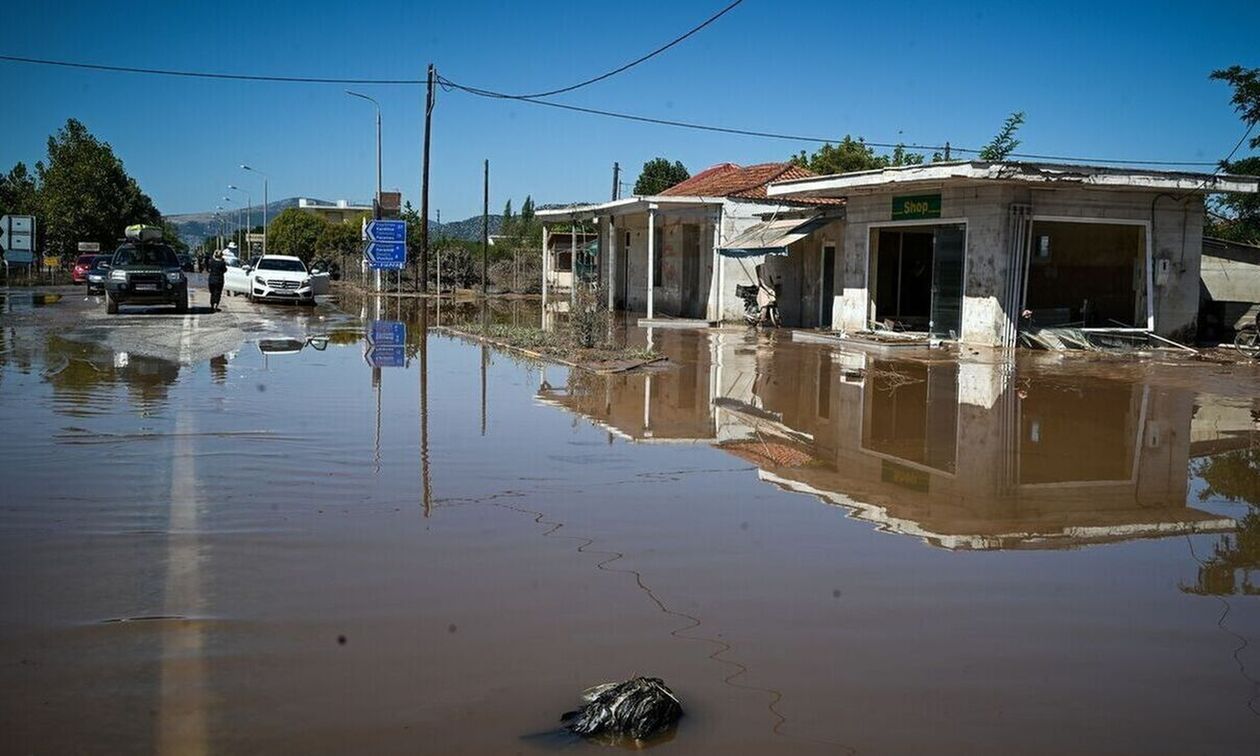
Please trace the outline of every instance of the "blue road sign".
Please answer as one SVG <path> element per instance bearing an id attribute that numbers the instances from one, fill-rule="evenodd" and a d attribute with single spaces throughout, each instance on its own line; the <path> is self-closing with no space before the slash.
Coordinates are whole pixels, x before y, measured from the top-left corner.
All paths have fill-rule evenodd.
<path id="1" fill-rule="evenodd" d="M 374 320 L 369 322 L 365 334 L 368 344 L 372 346 L 401 346 L 405 344 L 406 336 L 406 326 L 404 322 L 387 320 Z"/>
<path id="2" fill-rule="evenodd" d="M 365 353 L 365 359 L 370 366 L 379 368 L 390 367 L 405 367 L 406 361 L 405 348 L 401 346 L 387 346 L 369 345 Z"/>
<path id="3" fill-rule="evenodd" d="M 407 258 L 405 242 L 380 242 L 372 241 L 365 244 L 364 253 L 370 267 L 374 269 L 401 269 L 405 267 Z"/>
<path id="4" fill-rule="evenodd" d="M 371 220 L 367 222 L 366 235 L 368 241 L 381 242 L 406 242 L 406 221 L 400 220 Z"/>
<path id="5" fill-rule="evenodd" d="M 406 248 L 406 220 L 372 220 L 367 223 L 365 234 L 367 243 L 364 248 L 364 255 L 372 269 L 400 269 L 405 267 L 407 259 Z"/>

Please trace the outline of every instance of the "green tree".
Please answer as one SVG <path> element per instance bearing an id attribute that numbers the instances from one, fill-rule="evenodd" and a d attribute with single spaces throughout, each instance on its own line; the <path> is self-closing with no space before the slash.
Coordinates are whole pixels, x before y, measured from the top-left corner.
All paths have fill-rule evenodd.
<path id="1" fill-rule="evenodd" d="M 24 163 L 18 162 L 7 174 L 0 176 L 0 215 L 11 214 L 37 214 L 38 206 L 38 189 L 35 176 L 30 173 Z"/>
<path id="2" fill-rule="evenodd" d="M 325 223 L 316 241 L 315 248 L 320 255 L 351 255 L 361 252 L 363 245 L 361 238 L 361 226 L 359 222 L 348 221 L 341 223 Z"/>
<path id="3" fill-rule="evenodd" d="M 978 156 L 980 160 L 993 162 L 1005 160 L 1022 142 L 1014 136 L 1025 121 L 1025 114 L 1021 112 L 1015 112 L 1008 116 L 1003 125 L 994 137 L 980 152 Z"/>
<path id="4" fill-rule="evenodd" d="M 514 219 L 511 199 L 508 199 L 503 210 L 499 233 L 502 236 L 509 238 L 513 237 L 516 219 Z"/>
<path id="5" fill-rule="evenodd" d="M 1254 194 L 1214 195 L 1209 201 L 1210 214 L 1205 232 L 1209 235 L 1245 243 L 1260 244 L 1260 195 Z M 1229 68 L 1214 71 L 1209 78 L 1229 83 L 1234 91 L 1231 101 L 1246 126 L 1252 130 L 1260 121 L 1260 69 L 1245 69 L 1236 65 Z M 1254 155 L 1237 160 L 1221 162 L 1221 169 L 1228 173 L 1247 175 L 1260 175 L 1260 155 Z M 1248 147 L 1252 149 L 1260 148 L 1260 133 L 1249 140 Z"/>
<path id="6" fill-rule="evenodd" d="M 296 208 L 288 208 L 270 221 L 268 229 L 268 253 L 273 254 L 297 256 L 309 262 L 317 248 L 321 235 L 329 223 L 319 216 Z"/>
<path id="7" fill-rule="evenodd" d="M 921 154 L 909 152 L 903 144 L 895 145 L 892 155 L 879 155 L 859 137 L 855 139 L 848 135 L 835 145 L 827 143 L 811 154 L 803 151 L 789 159 L 791 163 L 821 175 L 826 175 L 878 169 L 891 166 L 916 165 L 923 163 L 924 158 Z"/>
<path id="8" fill-rule="evenodd" d="M 158 225 L 162 218 L 151 200 L 128 174 L 108 143 L 96 139 L 81 122 L 71 118 L 55 135 L 49 137 L 47 161 L 36 164 L 39 216 L 43 227 L 46 251 L 64 256 L 74 254 L 78 241 L 97 241 L 106 249 L 119 239 L 125 226 L 136 223 Z"/>
<path id="9" fill-rule="evenodd" d="M 646 162 L 634 186 L 634 194 L 640 196 L 655 195 L 689 178 L 690 174 L 681 162 L 676 161 L 671 164 L 665 157 L 658 157 Z"/>
<path id="10" fill-rule="evenodd" d="M 160 224 L 163 236 L 163 240 L 177 252 L 188 252 L 189 248 L 187 243 L 180 237 L 177 228 L 165 219 L 162 219 Z"/>

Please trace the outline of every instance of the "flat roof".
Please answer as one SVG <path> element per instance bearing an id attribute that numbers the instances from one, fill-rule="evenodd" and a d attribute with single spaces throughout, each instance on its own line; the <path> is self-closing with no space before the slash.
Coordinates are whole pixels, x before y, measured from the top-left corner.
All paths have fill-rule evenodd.
<path id="1" fill-rule="evenodd" d="M 652 195 L 625 198 L 602 203 L 581 204 L 560 208 L 539 209 L 535 216 L 545 220 L 584 220 L 606 215 L 622 215 L 646 212 L 651 205 L 664 206 L 701 206 L 722 204 L 726 198 L 720 197 Z"/>
<path id="2" fill-rule="evenodd" d="M 1077 186 L 1113 190 L 1131 189 L 1199 193 L 1235 192 L 1248 193 L 1260 192 L 1260 177 L 1219 174 L 1159 171 L 1147 169 L 1041 163 L 1012 162 L 964 161 L 903 166 L 856 172 L 787 180 L 770 184 L 767 196 L 789 198 L 810 196 L 833 197 L 926 184 L 981 182 Z"/>

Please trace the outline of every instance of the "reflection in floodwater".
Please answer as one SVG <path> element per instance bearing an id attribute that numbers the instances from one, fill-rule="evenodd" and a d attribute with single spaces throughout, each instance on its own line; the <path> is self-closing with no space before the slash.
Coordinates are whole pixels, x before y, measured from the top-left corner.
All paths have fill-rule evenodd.
<path id="1" fill-rule="evenodd" d="M 640 442 L 708 442 L 758 466 L 761 480 L 839 505 L 888 532 L 911 535 L 948 549 L 1046 548 L 1170 534 L 1234 531 L 1235 519 L 1187 506 L 1193 393 L 1182 391 L 1152 391 L 1143 384 L 1102 378 L 1065 381 L 1030 374 L 1016 385 L 1001 365 L 894 360 L 784 344 L 773 347 L 729 332 L 703 337 L 666 332 L 658 336 L 660 347 L 682 366 L 669 372 L 608 376 L 573 372 L 564 390 L 543 386 L 538 397 L 587 417 L 617 434 Z M 1228 477 L 1228 459 L 1196 463 L 1196 473 Z M 1233 474 L 1255 486 L 1256 471 L 1249 467 Z"/>

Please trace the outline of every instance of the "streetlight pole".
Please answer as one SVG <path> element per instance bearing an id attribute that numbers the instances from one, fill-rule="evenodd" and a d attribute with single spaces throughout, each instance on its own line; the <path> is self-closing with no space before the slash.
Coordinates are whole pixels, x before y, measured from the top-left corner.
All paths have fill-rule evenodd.
<path id="1" fill-rule="evenodd" d="M 244 251 L 240 246 L 239 230 L 240 228 L 240 212 L 239 208 L 228 208 L 234 214 L 229 216 L 229 218 L 234 218 L 235 228 L 232 235 L 238 245 L 238 255 Z M 229 203 L 233 203 L 233 200 L 227 196 L 223 196 L 222 201 Z"/>
<path id="2" fill-rule="evenodd" d="M 257 173 L 263 177 L 264 188 L 263 217 L 263 247 L 262 254 L 267 255 L 267 249 L 268 200 L 268 175 L 256 169 L 242 163 L 241 169 L 252 172 Z"/>
<path id="3" fill-rule="evenodd" d="M 216 216 L 219 220 L 220 231 L 219 236 L 219 248 L 221 249 L 226 246 L 224 239 L 226 232 L 225 223 L 225 219 L 222 212 L 226 209 L 221 205 L 216 205 Z"/>
<path id="4" fill-rule="evenodd" d="M 376 107 L 376 191 L 373 203 L 373 218 L 378 220 L 381 216 L 380 204 L 382 188 L 382 158 L 381 135 L 381 112 L 379 102 L 370 96 L 349 90 L 345 90 L 345 94 L 371 102 Z M 374 270 L 374 288 L 378 293 L 381 289 L 381 273 L 379 268 Z"/>
<path id="5" fill-rule="evenodd" d="M 252 228 L 252 196 L 248 191 L 241 189 L 234 185 L 227 185 L 229 190 L 240 192 L 245 195 L 247 199 L 246 214 L 246 235 L 245 239 L 247 248 L 249 244 L 248 236 L 251 232 Z"/>

